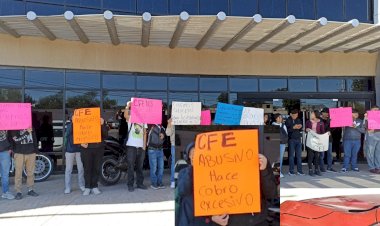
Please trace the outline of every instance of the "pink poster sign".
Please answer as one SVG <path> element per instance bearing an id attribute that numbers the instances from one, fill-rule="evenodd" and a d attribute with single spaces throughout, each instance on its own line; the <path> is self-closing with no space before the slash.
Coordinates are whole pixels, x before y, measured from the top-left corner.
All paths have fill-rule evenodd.
<path id="1" fill-rule="evenodd" d="M 201 125 L 211 125 L 211 114 L 210 110 L 205 110 L 201 112 Z"/>
<path id="2" fill-rule="evenodd" d="M 156 124 L 161 124 L 162 120 L 162 100 L 149 99 L 143 98 L 132 98 L 131 109 L 131 120 L 130 118 L 131 123 L 137 123 Z"/>
<path id="3" fill-rule="evenodd" d="M 32 126 L 31 105 L 30 103 L 0 103 L 0 130 L 20 130 L 29 128 Z"/>
<path id="4" fill-rule="evenodd" d="M 380 129 L 380 111 L 376 110 L 378 111 L 369 111 L 367 112 L 368 116 L 368 129 Z"/>
<path id="5" fill-rule="evenodd" d="M 330 127 L 334 128 L 335 127 L 339 127 L 352 126 L 353 124 L 352 112 L 352 108 L 350 107 L 344 107 L 342 108 L 331 108 L 329 109 L 329 113 L 331 121 L 330 123 Z"/>

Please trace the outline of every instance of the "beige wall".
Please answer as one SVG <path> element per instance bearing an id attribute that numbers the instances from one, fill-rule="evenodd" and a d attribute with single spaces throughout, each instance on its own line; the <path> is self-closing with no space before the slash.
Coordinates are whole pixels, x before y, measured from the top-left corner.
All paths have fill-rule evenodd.
<path id="1" fill-rule="evenodd" d="M 230 51 L 224 52 L 216 50 L 172 49 L 165 47 L 152 47 L 144 48 L 139 46 L 127 45 L 114 46 L 106 44 L 93 43 L 89 44 L 62 40 L 52 41 L 43 38 L 31 37 L 24 37 L 17 39 L 7 35 L 0 35 L 0 65 L 42 67 L 97 70 L 114 71 L 148 72 L 190 74 L 231 75 L 296 75 L 303 76 L 308 75 L 333 76 L 375 76 L 377 54 L 359 53 L 327 53 L 323 54 L 315 53 L 281 53 L 255 52 L 247 53 L 243 51 Z"/>

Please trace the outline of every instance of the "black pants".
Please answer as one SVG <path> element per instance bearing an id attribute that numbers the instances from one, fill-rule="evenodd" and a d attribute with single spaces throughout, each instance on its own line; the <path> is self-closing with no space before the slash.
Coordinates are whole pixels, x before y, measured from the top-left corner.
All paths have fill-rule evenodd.
<path id="1" fill-rule="evenodd" d="M 85 149 L 81 151 L 81 158 L 83 163 L 84 169 L 85 188 L 90 188 L 88 189 L 97 188 L 98 184 L 99 176 L 101 172 L 101 163 L 104 153 L 104 149 L 102 148 L 100 149 Z"/>
<path id="2" fill-rule="evenodd" d="M 139 185 L 143 185 L 144 178 L 143 173 L 143 165 L 145 157 L 145 152 L 142 148 L 138 148 L 129 146 L 127 146 L 127 160 L 128 166 L 127 177 L 127 184 L 129 187 L 134 185 L 135 180 L 134 175 L 135 169 L 136 171 L 136 184 Z"/>
<path id="3" fill-rule="evenodd" d="M 309 148 L 307 148 L 308 162 L 309 171 L 311 169 L 313 169 L 313 163 L 315 167 L 315 170 L 319 170 L 319 163 L 320 153 Z"/>

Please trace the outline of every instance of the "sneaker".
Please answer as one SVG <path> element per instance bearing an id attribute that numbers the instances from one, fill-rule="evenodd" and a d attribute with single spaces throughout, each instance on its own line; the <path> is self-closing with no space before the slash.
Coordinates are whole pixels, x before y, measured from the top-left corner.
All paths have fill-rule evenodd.
<path id="1" fill-rule="evenodd" d="M 83 196 L 89 196 L 91 192 L 91 189 L 87 188 L 86 187 L 83 193 Z"/>
<path id="2" fill-rule="evenodd" d="M 171 182 L 170 188 L 174 189 L 175 187 L 175 182 Z"/>
<path id="3" fill-rule="evenodd" d="M 17 193 L 15 197 L 16 200 L 21 200 L 23 198 L 22 193 Z"/>
<path id="4" fill-rule="evenodd" d="M 80 189 L 83 193 L 85 191 L 85 187 L 81 186 Z"/>
<path id="5" fill-rule="evenodd" d="M 347 169 L 346 168 L 342 168 L 341 171 L 342 173 L 346 173 L 347 171 Z"/>
<path id="6" fill-rule="evenodd" d="M 313 170 L 310 169 L 309 171 L 309 175 L 313 177 L 314 175 L 315 177 Z"/>
<path id="7" fill-rule="evenodd" d="M 292 172 L 288 172 L 288 175 L 290 176 L 294 176 L 296 175 Z"/>
<path id="8" fill-rule="evenodd" d="M 284 178 L 284 176 L 281 172 L 280 174 L 280 178 Z"/>
<path id="9" fill-rule="evenodd" d="M 355 172 L 359 172 L 359 168 L 354 168 L 353 171 Z"/>
<path id="10" fill-rule="evenodd" d="M 71 190 L 69 189 L 65 189 L 64 192 L 64 194 L 70 194 L 71 192 Z"/>
<path id="11" fill-rule="evenodd" d="M 160 189 L 165 189 L 167 187 L 165 186 L 162 184 L 161 184 L 157 187 Z"/>
<path id="12" fill-rule="evenodd" d="M 129 192 L 133 192 L 134 191 L 134 187 L 132 186 L 128 186 L 128 190 Z"/>
<path id="13" fill-rule="evenodd" d="M 12 193 L 8 192 L 4 193 L 3 193 L 1 197 L 4 199 L 12 200 L 16 198 L 15 197 Z"/>
<path id="14" fill-rule="evenodd" d="M 38 194 L 33 190 L 29 190 L 27 194 L 28 195 L 34 197 L 36 197 L 40 195 Z"/>
<path id="15" fill-rule="evenodd" d="M 152 185 L 150 187 L 155 190 L 158 190 L 160 188 L 158 186 Z"/>
<path id="16" fill-rule="evenodd" d="M 148 189 L 147 186 L 146 186 L 142 184 L 141 185 L 137 185 L 138 190 L 139 189 L 146 190 Z"/>
<path id="17" fill-rule="evenodd" d="M 377 174 L 378 170 L 376 169 L 372 169 L 368 171 L 375 174 Z"/>
<path id="18" fill-rule="evenodd" d="M 93 188 L 92 190 L 93 194 L 97 195 L 101 194 L 101 191 L 97 188 Z"/>
<path id="19" fill-rule="evenodd" d="M 327 171 L 328 172 L 338 172 L 336 170 L 332 168 L 328 168 Z"/>
<path id="20" fill-rule="evenodd" d="M 305 176 L 305 174 L 301 171 L 302 172 L 297 172 L 297 175 L 301 176 Z"/>
<path id="21" fill-rule="evenodd" d="M 320 170 L 316 170 L 315 173 L 315 175 L 322 176 L 321 171 Z"/>

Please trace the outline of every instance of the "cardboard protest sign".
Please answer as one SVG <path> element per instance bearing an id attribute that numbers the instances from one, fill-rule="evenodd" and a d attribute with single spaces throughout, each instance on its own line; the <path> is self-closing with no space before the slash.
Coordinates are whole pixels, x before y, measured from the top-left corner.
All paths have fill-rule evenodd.
<path id="1" fill-rule="evenodd" d="M 131 109 L 131 115 L 130 122 L 133 123 L 159 124 L 161 124 L 162 120 L 162 100 L 149 99 L 143 98 L 132 98 Z"/>
<path id="2" fill-rule="evenodd" d="M 350 107 L 345 107 L 341 108 L 330 108 L 329 110 L 330 120 L 330 126 L 331 128 L 338 127 L 352 126 L 353 124 L 352 112 L 352 108 Z"/>
<path id="3" fill-rule="evenodd" d="M 93 143 L 97 143 L 101 142 L 101 135 L 100 112 L 100 108 L 83 108 L 79 109 L 75 109 L 73 117 L 73 144 Z"/>
<path id="4" fill-rule="evenodd" d="M 172 104 L 172 116 L 173 124 L 176 125 L 200 125 L 201 123 L 201 109 L 202 107 L 201 102 L 179 102 L 173 101 Z"/>
<path id="5" fill-rule="evenodd" d="M 264 123 L 264 109 L 258 108 L 248 107 L 244 107 L 243 110 L 241 118 L 240 125 L 263 125 Z"/>
<path id="6" fill-rule="evenodd" d="M 0 103 L 0 130 L 19 130 L 26 129 L 32 127 L 32 119 L 31 104 L 29 103 Z"/>
<path id="7" fill-rule="evenodd" d="M 215 118 L 215 124 L 228 125 L 240 125 L 241 118 L 243 110 L 243 106 L 228 104 L 222 103 L 218 103 Z"/>
<path id="8" fill-rule="evenodd" d="M 329 146 L 329 133 L 322 134 L 318 134 L 315 132 L 311 130 L 312 131 L 309 131 L 307 135 L 306 146 L 315 151 L 319 152 L 323 152 L 328 150 Z"/>
<path id="9" fill-rule="evenodd" d="M 205 110 L 201 112 L 201 125 L 211 125 L 211 114 L 210 110 Z"/>
<path id="10" fill-rule="evenodd" d="M 369 111 L 367 112 L 368 122 L 368 129 L 372 130 L 373 129 L 380 129 L 380 111 L 378 110 L 371 110 L 373 111 Z"/>
<path id="11" fill-rule="evenodd" d="M 194 172 L 194 196 L 195 216 L 207 216 L 224 214 L 253 213 L 261 212 L 261 201 L 258 152 L 258 130 L 229 130 L 227 131 L 219 131 L 197 134 L 195 149 L 193 160 Z"/>

